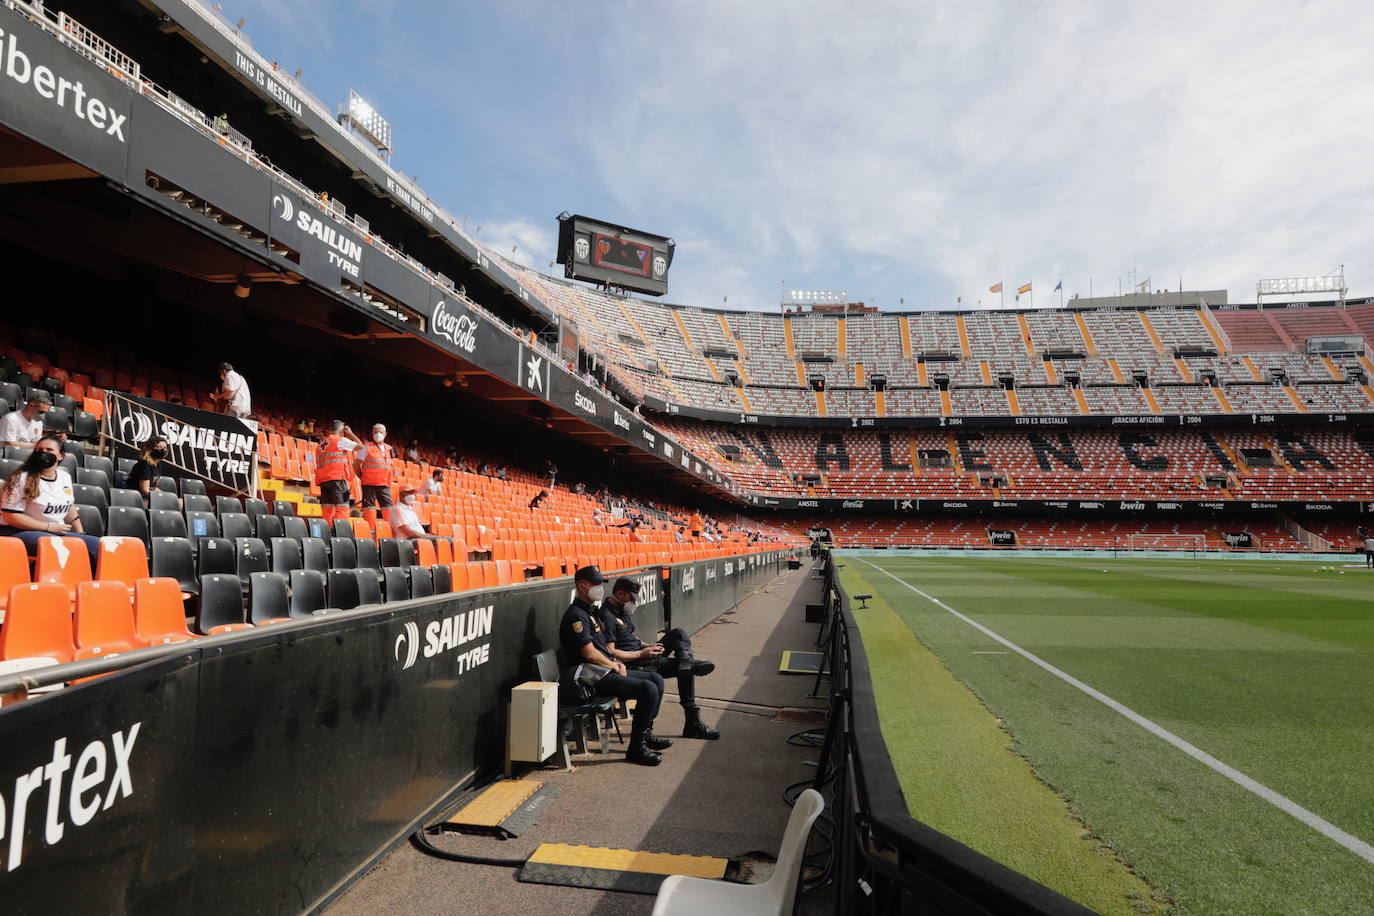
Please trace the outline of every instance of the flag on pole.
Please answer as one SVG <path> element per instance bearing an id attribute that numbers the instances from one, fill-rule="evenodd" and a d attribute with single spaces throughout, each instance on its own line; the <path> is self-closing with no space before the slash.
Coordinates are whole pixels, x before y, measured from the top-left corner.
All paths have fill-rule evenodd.
<path id="1" fill-rule="evenodd" d="M 990 293 L 998 293 L 1002 292 L 1002 283 L 999 281 L 998 283 L 988 288 Z"/>
<path id="2" fill-rule="evenodd" d="M 1018 287 L 1018 295 L 1029 293 L 1032 289 L 1032 283 L 1028 281 L 1025 285 Z"/>
<path id="3" fill-rule="evenodd" d="M 1052 292 L 1062 291 L 1062 278 L 1056 286 Z"/>

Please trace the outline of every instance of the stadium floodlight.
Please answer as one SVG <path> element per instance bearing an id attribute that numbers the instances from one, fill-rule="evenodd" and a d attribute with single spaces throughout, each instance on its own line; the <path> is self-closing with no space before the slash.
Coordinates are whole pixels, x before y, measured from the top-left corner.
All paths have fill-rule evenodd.
<path id="1" fill-rule="evenodd" d="M 345 100 L 342 104 L 338 116 L 339 122 L 356 130 L 377 147 L 380 152 L 388 155 L 392 150 L 392 129 L 390 123 L 377 112 L 370 104 L 354 91 L 350 89 Z"/>
<path id="2" fill-rule="evenodd" d="M 1313 293 L 1334 293 L 1343 300 L 1347 292 L 1343 265 L 1335 271 L 1325 276 L 1318 276 L 1264 279 L 1257 281 L 1257 296 L 1261 298 L 1267 296 L 1289 296 Z"/>
<path id="3" fill-rule="evenodd" d="M 842 305 L 848 303 L 848 295 L 846 291 L 840 290 L 790 290 L 787 294 L 787 304 L 835 304 Z"/>

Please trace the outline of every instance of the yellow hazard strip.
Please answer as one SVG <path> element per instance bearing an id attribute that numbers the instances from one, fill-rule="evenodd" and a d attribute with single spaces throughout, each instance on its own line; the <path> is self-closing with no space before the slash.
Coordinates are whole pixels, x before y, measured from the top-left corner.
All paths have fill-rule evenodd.
<path id="1" fill-rule="evenodd" d="M 446 823 L 453 825 L 481 827 L 497 827 L 542 786 L 542 782 L 531 780 L 502 780 L 495 783 L 454 814 Z"/>
<path id="2" fill-rule="evenodd" d="M 547 843 L 542 845 L 527 859 L 529 863 L 545 864 L 664 875 L 681 875 L 712 879 L 723 878 L 729 860 L 722 858 L 647 852 L 599 847 Z"/>

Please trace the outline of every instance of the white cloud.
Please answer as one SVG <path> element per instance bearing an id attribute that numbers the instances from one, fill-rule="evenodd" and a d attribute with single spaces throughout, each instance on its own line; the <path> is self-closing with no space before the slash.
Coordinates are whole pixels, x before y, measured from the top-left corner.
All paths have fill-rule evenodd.
<path id="1" fill-rule="evenodd" d="M 527 267 L 549 273 L 549 265 L 556 253 L 556 235 L 552 228 L 536 224 L 522 217 L 474 224 L 473 229 L 480 225 L 481 231 L 477 238 L 493 252 Z"/>

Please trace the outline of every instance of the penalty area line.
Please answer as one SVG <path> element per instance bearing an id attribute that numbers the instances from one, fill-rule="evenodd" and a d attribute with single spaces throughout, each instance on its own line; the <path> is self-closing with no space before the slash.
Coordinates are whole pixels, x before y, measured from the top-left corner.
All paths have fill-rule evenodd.
<path id="1" fill-rule="evenodd" d="M 1194 745 L 1014 643 L 880 566 L 860 557 L 855 557 L 998 643 L 1096 700 L 1226 778 L 1337 843 L 1363 860 L 1374 864 L 1374 846 L 1344 831 L 1307 809 L 1212 756 Z"/>

